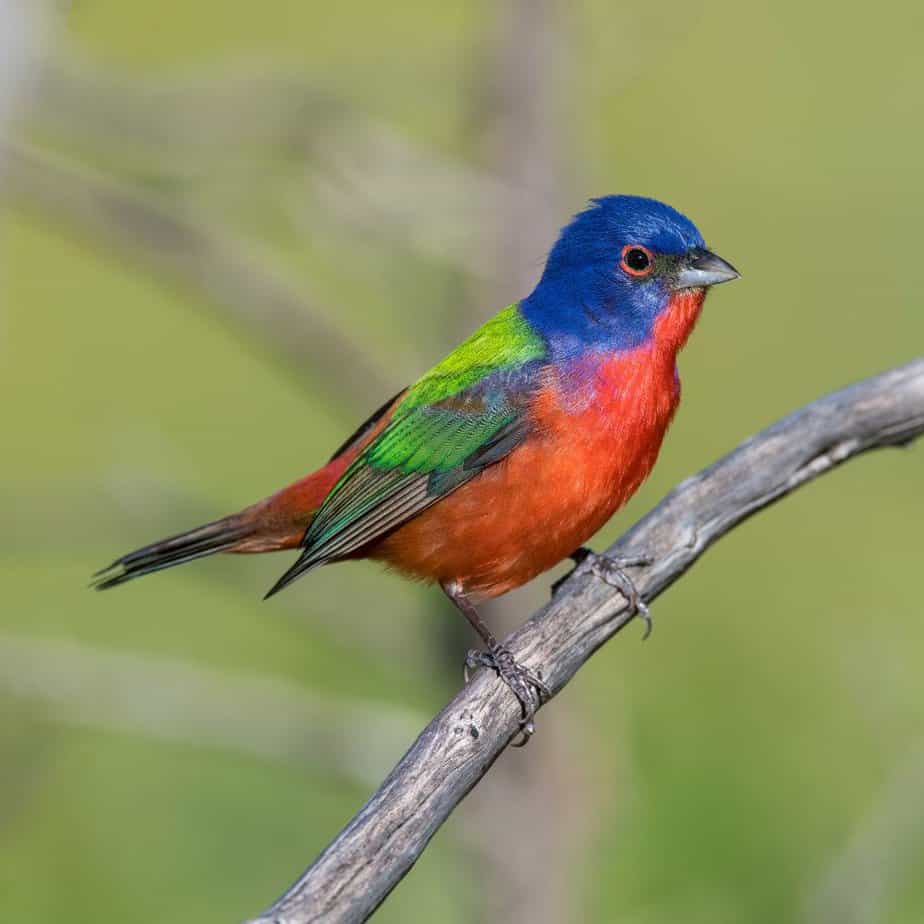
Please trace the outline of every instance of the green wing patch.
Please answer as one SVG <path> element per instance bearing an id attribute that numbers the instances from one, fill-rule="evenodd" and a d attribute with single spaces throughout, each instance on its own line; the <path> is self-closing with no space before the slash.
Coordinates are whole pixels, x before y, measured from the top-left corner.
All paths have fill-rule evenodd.
<path id="1" fill-rule="evenodd" d="M 320 507 L 303 541 L 304 554 L 269 593 L 273 593 L 300 574 L 322 563 L 346 556 L 408 520 L 509 453 L 524 438 L 529 428 L 526 412 L 531 394 L 527 376 L 497 376 L 497 372 L 514 371 L 546 356 L 544 341 L 534 333 L 515 305 L 499 313 L 411 387 L 396 408 L 390 422 L 346 470 Z"/>
<path id="2" fill-rule="evenodd" d="M 545 342 L 534 332 L 520 312 L 518 305 L 514 304 L 503 310 L 487 322 L 411 387 L 399 407 L 399 411 L 439 402 L 458 394 L 501 368 L 518 366 L 546 356 Z"/>

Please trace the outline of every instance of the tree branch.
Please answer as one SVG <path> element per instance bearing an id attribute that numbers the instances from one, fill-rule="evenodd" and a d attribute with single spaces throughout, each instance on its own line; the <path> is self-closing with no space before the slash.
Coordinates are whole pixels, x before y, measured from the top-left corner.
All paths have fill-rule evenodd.
<path id="1" fill-rule="evenodd" d="M 407 709 L 358 699 L 348 700 L 316 693 L 281 678 L 255 675 L 242 677 L 170 658 L 115 651 L 62 639 L 50 639 L 0 632 L 0 694 L 44 707 L 43 712 L 59 722 L 118 731 L 205 748 L 218 748 L 332 775 L 355 785 L 373 784 L 400 753 L 397 740 L 417 729 L 421 716 Z"/>
<path id="2" fill-rule="evenodd" d="M 508 200 L 536 192 L 520 188 L 518 176 L 507 181 L 414 141 L 394 126 L 374 119 L 330 88 L 293 75 L 242 70 L 196 79 L 130 81 L 89 67 L 47 62 L 17 137 L 34 138 L 101 166 L 125 185 L 139 184 L 190 193 L 207 207 L 250 199 L 271 222 L 293 222 L 301 235 L 327 235 L 332 220 L 355 234 L 370 236 L 483 278 L 496 270 L 497 216 L 508 210 Z"/>
<path id="3" fill-rule="evenodd" d="M 646 600 L 652 600 L 680 577 L 712 543 L 750 516 L 804 484 L 869 449 L 906 444 L 924 432 L 924 357 L 815 401 L 748 440 L 718 462 L 678 486 L 607 551 L 614 553 L 643 552 L 656 558 L 653 565 L 637 573 L 636 584 Z M 353 924 L 367 920 L 416 861 L 437 829 L 490 767 L 518 730 L 518 706 L 509 692 L 492 674 L 480 672 L 423 732 L 363 808 L 275 905 L 250 924 Z M 620 594 L 590 575 L 566 581 L 554 599 L 506 641 L 519 661 L 541 669 L 548 686 L 557 694 L 597 649 L 627 624 L 631 617 Z"/>
<path id="4" fill-rule="evenodd" d="M 367 407 L 371 395 L 390 394 L 400 386 L 376 357 L 362 350 L 349 335 L 326 317 L 266 254 L 258 258 L 254 242 L 246 246 L 181 206 L 168 204 L 125 183 L 119 183 L 27 144 L 0 144 L 9 189 L 4 196 L 38 208 L 59 220 L 72 223 L 129 256 L 138 258 L 164 274 L 195 287 L 225 308 L 228 317 L 281 357 L 300 375 L 310 375 L 315 386 L 331 381 L 339 401 L 346 395 L 357 407 Z"/>
<path id="5" fill-rule="evenodd" d="M 472 322 L 483 320 L 493 301 L 506 305 L 534 288 L 570 198 L 565 191 L 579 161 L 576 133 L 561 130 L 570 120 L 569 80 L 574 49 L 574 14 L 564 0 L 504 0 L 494 5 L 490 24 L 474 49 L 467 125 L 476 162 L 487 166 L 488 175 L 497 177 L 506 195 L 492 199 L 491 234 L 478 233 L 480 264 L 488 271 L 461 281 L 466 311 L 453 306 L 448 325 L 456 335 L 465 336 Z M 472 919 L 519 924 L 557 924 L 569 918 L 570 900 L 578 870 L 571 860 L 585 851 L 606 796 L 595 782 L 588 763 L 571 759 L 575 750 L 593 751 L 584 722 L 572 707 L 561 704 L 543 720 L 542 734 L 533 740 L 527 760 L 501 761 L 494 769 L 490 785 L 477 788 L 469 798 L 461 827 L 478 873 L 479 889 L 472 897 Z M 522 623 L 525 613 L 544 603 L 545 588 L 534 587 L 525 595 L 507 595 L 481 607 L 480 613 L 498 637 L 509 634 Z M 450 679 L 457 679 L 459 652 L 472 641 L 465 620 L 441 620 L 433 625 L 439 631 L 441 666 L 448 667 Z M 555 799 L 555 792 L 579 794 L 567 800 Z"/>

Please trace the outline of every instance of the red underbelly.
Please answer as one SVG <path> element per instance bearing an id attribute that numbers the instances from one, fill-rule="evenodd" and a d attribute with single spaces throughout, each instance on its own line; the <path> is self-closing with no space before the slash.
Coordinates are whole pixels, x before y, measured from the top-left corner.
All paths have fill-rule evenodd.
<path id="1" fill-rule="evenodd" d="M 475 599 L 497 596 L 526 582 L 559 562 L 590 538 L 627 501 L 651 471 L 679 397 L 673 370 L 654 369 L 650 362 L 627 363 L 624 357 L 609 376 L 619 381 L 604 380 L 584 409 L 570 411 L 555 388 L 546 389 L 532 409 L 536 425 L 532 435 L 503 461 L 486 470 L 367 550 L 367 554 L 413 577 L 441 582 L 457 581 Z"/>

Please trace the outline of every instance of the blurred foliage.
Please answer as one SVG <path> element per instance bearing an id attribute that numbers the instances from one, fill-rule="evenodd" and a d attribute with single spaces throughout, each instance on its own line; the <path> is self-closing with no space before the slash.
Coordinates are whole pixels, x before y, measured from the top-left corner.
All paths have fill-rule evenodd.
<path id="1" fill-rule="evenodd" d="M 574 921 L 909 922 L 924 918 L 923 843 L 888 826 L 924 817 L 920 775 L 900 772 L 924 746 L 924 625 L 916 582 L 924 492 L 920 448 L 860 459 L 742 527 L 656 605 L 654 638 L 641 647 L 631 631 L 599 654 L 560 698 L 582 714 L 595 740 L 590 776 L 603 799 L 589 843 L 571 857 L 579 887 L 571 898 Z M 316 696 L 434 712 L 460 680 L 427 655 L 433 620 L 445 616 L 436 595 L 357 564 L 329 569 L 262 607 L 258 600 L 286 559 L 209 560 L 101 597 L 82 590 L 90 572 L 124 550 L 252 501 L 314 466 L 383 395 L 338 400 L 338 383 L 295 374 L 198 291 L 21 198 L 3 220 L 0 382 L 5 397 L 0 574 L 4 590 L 0 639 L 73 644 L 207 667 L 233 680 L 271 675 Z M 924 135 L 920 114 L 922 7 L 904 0 L 869 7 L 804 3 L 624 6 L 594 1 L 566 7 L 562 137 L 572 155 L 571 201 L 614 190 L 656 195 L 687 211 L 744 278 L 714 294 L 682 363 L 685 403 L 653 478 L 597 542 L 611 538 L 672 485 L 774 418 L 827 390 L 920 354 L 924 329 L 918 261 Z M 458 189 L 503 196 L 470 144 L 471 97 L 496 9 L 493 4 L 347 4 L 78 0 L 59 29 L 48 70 L 73 77 L 38 90 L 17 131 L 20 141 L 127 184 L 282 265 L 320 313 L 398 382 L 408 380 L 453 344 L 461 325 L 458 293 L 492 209 Z M 0 669 L 0 916 L 3 920 L 184 922 L 239 919 L 272 898 L 333 835 L 369 792 L 353 768 L 261 758 L 229 743 L 173 741 L 58 713 L 37 688 L 16 687 Z M 477 920 L 479 861 L 459 845 L 454 818 L 376 920 Z M 166 684 L 119 688 L 113 696 L 168 697 Z M 524 613 L 545 594 L 545 581 L 520 595 Z M 343 727 L 344 753 L 363 752 L 355 728 Z M 841 861 L 858 856 L 863 876 Z M 529 762 L 529 748 L 503 760 Z"/>

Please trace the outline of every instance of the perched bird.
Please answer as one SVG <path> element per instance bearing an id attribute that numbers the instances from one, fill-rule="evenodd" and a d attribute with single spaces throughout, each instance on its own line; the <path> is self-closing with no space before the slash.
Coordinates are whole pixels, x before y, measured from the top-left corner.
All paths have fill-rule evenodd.
<path id="1" fill-rule="evenodd" d="M 548 691 L 540 678 L 519 664 L 481 621 L 475 605 L 521 585 L 568 557 L 621 589 L 634 607 L 649 617 L 623 567 L 635 563 L 596 556 L 581 547 L 635 492 L 652 468 L 681 396 L 676 359 L 698 319 L 708 287 L 737 278 L 736 269 L 707 249 L 695 224 L 669 206 L 651 199 L 622 195 L 598 198 L 564 227 L 551 251 L 539 283 L 528 297 L 498 313 L 414 384 L 383 404 L 335 453 L 324 467 L 238 513 L 126 554 L 96 576 L 97 589 L 110 588 L 140 576 L 218 552 L 251 553 L 301 548 L 298 559 L 270 590 L 267 597 L 320 565 L 349 559 L 374 558 L 410 577 L 438 583 L 479 634 L 487 647 L 467 662 L 492 667 L 520 700 L 525 738 L 532 732 L 532 715 Z"/>

